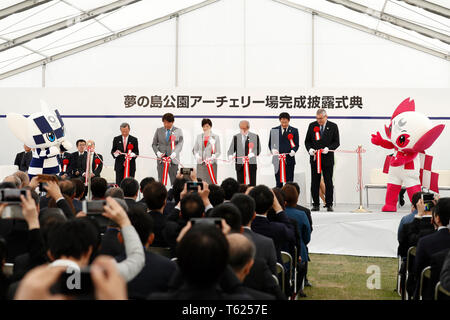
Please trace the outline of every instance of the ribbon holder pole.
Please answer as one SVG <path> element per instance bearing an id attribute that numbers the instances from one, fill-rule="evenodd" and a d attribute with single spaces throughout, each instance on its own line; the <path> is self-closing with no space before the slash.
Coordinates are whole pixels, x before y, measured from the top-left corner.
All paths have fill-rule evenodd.
<path id="1" fill-rule="evenodd" d="M 86 174 L 87 188 L 87 198 L 88 200 L 92 200 L 91 183 L 91 175 L 92 159 L 93 155 L 91 146 L 88 147 L 87 160 L 87 169 L 85 173 Z"/>
<path id="2" fill-rule="evenodd" d="M 362 149 L 362 145 L 358 145 L 357 154 L 358 159 L 357 168 L 358 187 L 359 191 L 359 207 L 351 212 L 360 213 L 367 213 L 371 212 L 363 206 L 363 192 L 362 171 L 362 154 L 363 150 Z"/>

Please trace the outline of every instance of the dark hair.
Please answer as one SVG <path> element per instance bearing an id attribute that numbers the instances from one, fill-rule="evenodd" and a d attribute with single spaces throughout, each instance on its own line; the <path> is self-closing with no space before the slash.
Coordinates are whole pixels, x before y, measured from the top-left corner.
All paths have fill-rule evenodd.
<path id="1" fill-rule="evenodd" d="M 0 185 L 0 189 L 7 189 L 5 188 L 13 189 L 17 189 L 16 185 L 14 183 L 10 182 L 1 182 Z"/>
<path id="2" fill-rule="evenodd" d="M 46 208 L 41 210 L 39 214 L 40 231 L 46 248 L 48 245 L 48 236 L 50 232 L 53 228 L 57 228 L 61 225 L 65 223 L 67 219 L 61 209 L 57 208 Z"/>
<path id="3" fill-rule="evenodd" d="M 63 198 L 64 198 L 71 211 L 74 215 L 76 214 L 76 210 L 73 204 L 73 203 L 72 199 L 68 196 L 64 194 L 63 193 Z M 47 206 L 49 208 L 58 208 L 56 201 L 54 198 L 50 198 L 50 199 Z"/>
<path id="4" fill-rule="evenodd" d="M 48 247 L 54 259 L 58 259 L 62 256 L 72 257 L 78 260 L 83 255 L 87 253 L 91 246 L 94 252 L 99 240 L 97 236 L 98 231 L 90 221 L 85 218 L 76 218 L 68 221 L 51 230 L 48 236 Z"/>
<path id="5" fill-rule="evenodd" d="M 208 197 L 211 204 L 214 207 L 223 203 L 225 198 L 225 193 L 222 187 L 217 185 L 211 184 L 209 187 L 210 192 Z"/>
<path id="6" fill-rule="evenodd" d="M 299 196 L 300 194 L 300 188 L 298 183 L 296 182 L 286 182 L 286 185 L 290 185 L 294 186 L 298 194 Z"/>
<path id="7" fill-rule="evenodd" d="M 136 196 L 139 191 L 139 184 L 137 180 L 131 177 L 126 177 L 128 178 L 123 179 L 120 184 L 120 188 L 123 190 L 124 196 L 125 197 L 132 197 Z"/>
<path id="8" fill-rule="evenodd" d="M 203 202 L 201 198 L 198 194 L 194 193 L 190 193 L 185 196 L 181 199 L 180 210 L 181 215 L 183 219 L 188 220 L 192 218 L 199 218 L 203 217 L 205 211 L 205 207 Z"/>
<path id="9" fill-rule="evenodd" d="M 107 189 L 107 182 L 104 178 L 100 177 L 93 177 L 91 181 L 91 188 L 92 196 L 96 198 L 104 198 L 105 193 Z"/>
<path id="10" fill-rule="evenodd" d="M 239 188 L 239 192 L 237 193 L 241 193 L 245 194 L 245 193 L 247 190 L 249 186 L 249 185 L 244 184 L 240 184 Z"/>
<path id="11" fill-rule="evenodd" d="M 188 231 L 178 244 L 176 250 L 180 272 L 184 280 L 189 284 L 198 287 L 208 287 L 219 281 L 219 280 L 226 268 L 229 256 L 229 248 L 227 240 L 221 231 L 215 227 L 200 225 L 195 225 L 192 229 Z"/>
<path id="12" fill-rule="evenodd" d="M 435 216 L 439 216 L 441 223 L 443 226 L 447 226 L 449 224 L 450 216 L 450 197 L 443 197 L 445 198 L 440 198 L 437 202 L 434 208 L 433 215 Z"/>
<path id="13" fill-rule="evenodd" d="M 71 197 L 73 197 L 75 193 L 76 189 L 76 188 L 73 182 L 69 180 L 63 180 L 58 183 L 60 189 L 62 194 Z"/>
<path id="14" fill-rule="evenodd" d="M 176 178 L 172 186 L 172 193 L 175 203 L 178 203 L 180 200 L 180 195 L 184 188 L 184 186 L 187 181 L 185 178 Z"/>
<path id="15" fill-rule="evenodd" d="M 76 141 L 76 145 L 78 148 L 78 144 L 82 142 L 86 143 L 87 142 L 83 139 L 79 139 Z"/>
<path id="16" fill-rule="evenodd" d="M 202 127 L 207 124 L 211 127 L 212 127 L 212 121 L 210 119 L 204 118 L 206 119 L 202 119 L 201 125 Z"/>
<path id="17" fill-rule="evenodd" d="M 243 194 L 236 194 L 232 197 L 231 201 L 239 210 L 241 214 L 241 222 L 243 226 L 247 226 L 252 220 L 254 216 L 255 210 L 255 200 L 251 197 L 247 195 Z"/>
<path id="18" fill-rule="evenodd" d="M 153 233 L 154 222 L 152 217 L 146 213 L 144 208 L 140 206 L 132 206 L 127 212 L 131 223 L 134 227 L 139 236 L 141 243 L 145 246 L 151 233 Z"/>
<path id="19" fill-rule="evenodd" d="M 223 181 L 221 185 L 225 193 L 225 200 L 230 200 L 234 194 L 239 192 L 240 185 L 239 184 L 235 179 L 230 177 L 224 180 Z"/>
<path id="20" fill-rule="evenodd" d="M 213 217 L 223 218 L 230 227 L 233 232 L 240 232 L 242 224 L 241 219 L 241 214 L 239 210 L 234 204 L 230 203 L 223 203 L 212 209 L 210 216 Z"/>
<path id="21" fill-rule="evenodd" d="M 253 198 L 255 202 L 255 212 L 258 214 L 265 214 L 273 205 L 274 196 L 270 189 L 267 186 L 263 185 L 257 185 L 249 192 L 249 196 Z"/>
<path id="22" fill-rule="evenodd" d="M 145 177 L 147 178 L 143 178 L 140 183 L 140 190 L 142 193 L 144 189 L 145 187 L 145 186 L 155 181 L 156 180 L 152 177 Z"/>
<path id="23" fill-rule="evenodd" d="M 283 194 L 281 190 L 281 188 L 276 187 L 272 189 L 279 203 L 283 210 L 285 209 L 285 199 Z"/>
<path id="24" fill-rule="evenodd" d="M 166 187 L 160 182 L 152 182 L 145 187 L 143 192 L 144 198 L 148 208 L 151 210 L 157 210 L 161 209 L 164 205 L 166 201 L 168 193 Z"/>
<path id="25" fill-rule="evenodd" d="M 414 193 L 411 199 L 411 203 L 413 207 L 417 210 L 417 204 L 418 202 L 421 198 L 422 194 L 425 194 L 425 192 L 420 191 L 415 193 Z"/>
<path id="26" fill-rule="evenodd" d="M 298 193 L 295 187 L 296 186 L 285 184 L 281 190 L 284 197 L 285 202 L 288 207 L 296 207 L 298 200 Z"/>
<path id="27" fill-rule="evenodd" d="M 76 178 L 71 179 L 71 180 L 75 186 L 75 198 L 81 198 L 83 195 L 85 191 L 85 186 L 81 179 L 77 178 Z"/>
<path id="28" fill-rule="evenodd" d="M 162 116 L 162 121 L 167 121 L 171 123 L 174 122 L 175 118 L 174 120 L 174 115 L 171 113 L 167 113 Z"/>
<path id="29" fill-rule="evenodd" d="M 284 119 L 286 119 L 290 121 L 290 117 L 289 113 L 285 112 L 283 112 L 279 114 L 279 120 Z"/>

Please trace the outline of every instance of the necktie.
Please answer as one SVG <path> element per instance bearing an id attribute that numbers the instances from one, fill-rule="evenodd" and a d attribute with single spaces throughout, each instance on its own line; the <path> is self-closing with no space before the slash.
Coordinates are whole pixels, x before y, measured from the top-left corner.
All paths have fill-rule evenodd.
<path id="1" fill-rule="evenodd" d="M 324 130 L 323 126 L 320 126 L 320 131 L 321 137 L 323 134 L 323 130 Z"/>
<path id="2" fill-rule="evenodd" d="M 286 128 L 284 128 L 283 131 L 283 136 L 284 136 L 286 132 Z"/>
<path id="3" fill-rule="evenodd" d="M 169 141 L 170 133 L 170 129 L 167 129 L 166 136 L 166 141 L 168 142 Z"/>
<path id="4" fill-rule="evenodd" d="M 123 137 L 123 149 L 125 153 L 126 151 L 126 146 L 127 142 L 125 137 Z"/>

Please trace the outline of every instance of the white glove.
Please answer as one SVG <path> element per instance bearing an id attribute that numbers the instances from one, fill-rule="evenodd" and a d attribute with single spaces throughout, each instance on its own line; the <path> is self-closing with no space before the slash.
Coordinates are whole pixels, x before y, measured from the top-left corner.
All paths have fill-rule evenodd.
<path id="1" fill-rule="evenodd" d="M 133 152 L 131 152 L 130 155 L 132 157 L 136 157 L 136 154 Z"/>
<path id="2" fill-rule="evenodd" d="M 162 158 L 163 154 L 162 152 L 158 151 L 157 152 L 157 156 L 158 158 Z"/>
<path id="3" fill-rule="evenodd" d="M 234 154 L 230 154 L 232 155 L 228 155 L 228 160 L 232 160 L 232 159 L 234 156 Z"/>
<path id="4" fill-rule="evenodd" d="M 279 151 L 275 149 L 273 149 L 272 152 L 273 155 L 278 155 L 279 153 Z"/>
<path id="5" fill-rule="evenodd" d="M 119 149 L 118 151 L 117 149 L 114 153 L 114 157 L 117 157 L 120 153 Z"/>
<path id="6" fill-rule="evenodd" d="M 311 148 L 310 150 L 309 148 L 309 154 L 312 156 L 314 156 L 316 152 L 316 150 L 315 150 Z"/>
<path id="7" fill-rule="evenodd" d="M 323 154 L 327 154 L 329 152 L 329 148 L 327 147 L 325 147 L 322 152 Z"/>
<path id="8" fill-rule="evenodd" d="M 170 156 L 171 159 L 174 159 L 176 157 L 176 153 L 174 151 Z"/>
<path id="9" fill-rule="evenodd" d="M 248 154 L 249 159 L 250 158 L 255 157 L 255 154 L 252 152 Z"/>
<path id="10" fill-rule="evenodd" d="M 295 151 L 293 150 L 291 150 L 289 154 L 292 158 L 293 157 L 295 156 Z"/>
<path id="11" fill-rule="evenodd" d="M 65 140 L 61 142 L 61 144 L 66 150 L 70 150 L 73 146 L 72 143 L 68 142 L 70 141 Z"/>

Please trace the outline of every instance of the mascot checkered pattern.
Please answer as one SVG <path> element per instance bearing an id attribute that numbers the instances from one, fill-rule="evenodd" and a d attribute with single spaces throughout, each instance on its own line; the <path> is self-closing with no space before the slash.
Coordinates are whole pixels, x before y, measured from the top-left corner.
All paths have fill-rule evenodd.
<path id="1" fill-rule="evenodd" d="M 39 174 L 58 174 L 61 170 L 56 156 L 62 151 L 71 149 L 71 144 L 66 140 L 64 124 L 58 110 L 50 110 L 42 101 L 42 110 L 27 117 L 14 113 L 7 114 L 7 120 L 8 126 L 15 136 L 26 145 L 33 149 L 33 155 L 28 172 L 30 179 Z"/>

